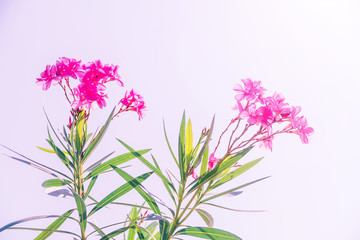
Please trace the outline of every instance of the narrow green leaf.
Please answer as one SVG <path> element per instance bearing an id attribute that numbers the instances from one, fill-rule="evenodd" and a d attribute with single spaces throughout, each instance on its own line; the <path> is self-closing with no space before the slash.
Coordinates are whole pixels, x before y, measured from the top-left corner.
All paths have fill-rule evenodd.
<path id="1" fill-rule="evenodd" d="M 208 164 L 209 147 L 209 146 L 208 145 L 204 152 L 202 159 L 201 165 L 200 176 L 205 174 L 207 170 Z"/>
<path id="2" fill-rule="evenodd" d="M 144 232 L 143 230 L 144 234 L 145 240 L 154 239 L 152 238 L 151 238 L 158 225 L 158 222 L 156 221 L 151 223 L 147 226 L 146 227 Z"/>
<path id="3" fill-rule="evenodd" d="M 88 221 L 88 224 L 92 226 L 95 230 L 98 234 L 99 233 L 100 236 L 103 237 L 106 235 L 102 230 L 102 229 L 98 227 L 94 224 Z"/>
<path id="4" fill-rule="evenodd" d="M 114 166 L 111 166 L 114 170 L 130 184 L 144 199 L 148 204 L 155 214 L 161 215 L 160 209 L 159 208 L 156 203 L 156 202 L 150 195 L 145 192 L 141 186 L 141 183 L 135 179 L 130 175 L 124 171 Z"/>
<path id="5" fill-rule="evenodd" d="M 134 223 L 136 220 L 138 215 L 137 208 L 135 207 L 133 207 L 130 213 L 129 218 L 131 223 Z M 136 233 L 136 229 L 135 228 L 131 228 L 128 233 L 128 237 L 127 240 L 134 240 L 135 238 Z"/>
<path id="6" fill-rule="evenodd" d="M 221 196 L 232 192 L 245 187 L 260 181 L 265 179 L 271 176 L 269 176 L 259 179 L 256 180 L 239 186 L 226 191 L 215 195 L 201 201 L 200 204 L 201 204 L 208 201 L 216 198 Z"/>
<path id="7" fill-rule="evenodd" d="M 180 173 L 181 179 L 181 183 L 183 183 L 185 181 L 187 169 L 185 158 L 185 113 L 184 111 L 182 118 L 181 124 L 180 127 L 178 145 L 178 156 Z"/>
<path id="8" fill-rule="evenodd" d="M 21 230 L 27 230 L 36 231 L 47 232 L 68 234 L 71 235 L 81 238 L 81 236 L 80 236 L 75 233 L 67 231 L 59 230 L 49 230 L 41 228 L 37 228 L 23 227 L 12 227 L 8 229 Z M 76 239 L 75 237 L 74 239 Z"/>
<path id="9" fill-rule="evenodd" d="M 72 163 L 63 152 L 64 151 L 62 151 L 56 146 L 52 140 L 47 140 L 47 141 L 49 144 L 53 149 L 55 153 L 60 159 L 69 170 L 72 171 L 73 168 L 74 170 L 74 165 Z"/>
<path id="10" fill-rule="evenodd" d="M 204 221 L 208 227 L 212 228 L 214 223 L 214 220 L 211 214 L 206 211 L 202 209 L 197 208 L 196 210 L 195 208 L 196 211 Z"/>
<path id="11" fill-rule="evenodd" d="M 137 151 L 133 151 L 130 153 L 126 153 L 113 158 L 103 163 L 91 171 L 84 179 L 84 181 L 88 180 L 90 178 L 96 176 L 101 173 L 109 169 L 111 169 L 110 165 L 117 166 L 135 158 L 144 154 L 145 154 L 150 151 L 150 149 L 146 149 L 144 150 Z"/>
<path id="12" fill-rule="evenodd" d="M 0 228 L 0 232 L 1 232 L 14 226 L 15 225 L 30 221 L 34 220 L 50 218 L 57 218 L 61 217 L 68 218 L 70 217 L 66 217 L 59 215 L 40 215 L 42 216 L 38 216 L 30 217 L 18 220 L 10 223 Z"/>
<path id="13" fill-rule="evenodd" d="M 71 180 L 71 178 L 64 174 L 54 169 L 42 164 L 35 161 L 7 147 L 3 145 L 0 145 L 7 149 L 16 154 L 28 160 L 28 161 L 12 156 L 11 156 L 4 154 L 4 155 L 8 156 L 8 157 L 36 168 L 49 174 L 55 177 L 59 178 L 58 174 L 65 177 Z M 55 174 L 56 172 L 57 174 Z"/>
<path id="14" fill-rule="evenodd" d="M 174 196 L 168 184 L 162 179 L 161 179 L 170 196 L 173 200 L 176 205 L 176 201 Z M 155 165 L 158 170 L 162 173 L 160 168 L 156 160 L 153 155 L 151 155 Z"/>
<path id="15" fill-rule="evenodd" d="M 66 180 L 56 179 L 50 179 L 48 180 L 47 180 L 43 182 L 42 187 L 46 188 L 53 187 L 62 186 L 71 184 L 71 182 Z"/>
<path id="16" fill-rule="evenodd" d="M 140 227 L 136 226 L 136 230 L 138 237 L 140 240 L 144 240 L 145 238 L 144 239 L 144 234 L 142 232 Z"/>
<path id="17" fill-rule="evenodd" d="M 110 233 L 105 236 L 104 236 L 99 240 L 107 240 L 111 239 L 111 238 L 116 236 L 126 231 L 130 228 L 131 228 L 135 227 L 133 226 L 129 227 L 124 227 L 116 230 Z"/>
<path id="18" fill-rule="evenodd" d="M 207 137 L 204 144 L 203 145 L 194 163 L 193 162 L 193 166 L 197 166 L 201 159 L 202 159 L 205 152 L 206 148 L 208 148 L 209 142 L 210 144 L 212 134 L 213 132 L 215 120 L 215 115 L 212 120 L 212 122 L 210 128 L 208 132 Z"/>
<path id="19" fill-rule="evenodd" d="M 154 166 L 137 152 L 121 140 L 117 139 L 120 143 L 132 153 L 136 157 L 141 161 L 149 168 L 157 174 L 161 179 L 167 183 L 169 187 L 171 187 L 174 192 L 176 192 L 175 188 L 171 182 Z"/>
<path id="20" fill-rule="evenodd" d="M 206 183 L 214 179 L 236 163 L 239 160 L 247 153 L 252 149 L 252 147 L 248 147 L 250 148 L 245 149 L 236 155 L 225 160 L 214 168 L 214 169 L 201 176 L 190 184 L 195 183 L 193 187 L 189 190 L 187 194 L 189 194 L 193 191 L 199 187 L 203 186 Z"/>
<path id="21" fill-rule="evenodd" d="M 117 189 L 108 195 L 103 199 L 92 209 L 88 215 L 88 217 L 90 216 L 100 209 L 107 205 L 111 203 L 115 200 L 122 196 L 134 188 L 132 186 L 131 184 L 135 184 L 135 182 L 130 183 L 128 182 L 121 186 Z M 147 179 L 152 173 L 153 172 L 149 172 L 141 175 L 136 178 L 135 177 L 136 183 L 140 183 Z"/>
<path id="22" fill-rule="evenodd" d="M 53 232 L 59 228 L 67 219 L 67 217 L 71 215 L 72 214 L 74 210 L 73 209 L 66 212 L 52 223 L 45 229 L 48 231 L 44 231 L 37 236 L 34 240 L 44 240 L 51 236 Z"/>
<path id="23" fill-rule="evenodd" d="M 165 123 L 163 120 L 163 125 L 164 133 L 168 147 L 174 160 L 178 167 L 179 167 L 179 165 L 178 160 L 177 160 L 173 151 L 169 142 L 166 131 L 165 127 Z"/>
<path id="24" fill-rule="evenodd" d="M 214 204 L 210 203 L 204 203 L 202 204 L 207 205 L 220 208 L 231 211 L 240 212 L 254 212 L 252 213 L 261 212 L 266 212 L 266 210 L 241 210 L 237 209 L 229 208 Z"/>
<path id="25" fill-rule="evenodd" d="M 229 181 L 230 181 L 248 170 L 253 167 L 263 159 L 264 158 L 259 158 L 255 160 L 254 160 L 242 165 L 243 166 L 238 167 L 234 170 L 231 172 L 227 174 L 215 183 L 211 188 L 214 189 Z"/>
<path id="26" fill-rule="evenodd" d="M 85 162 L 90 155 L 95 149 L 100 142 L 109 125 L 114 114 L 115 108 L 115 106 L 108 118 L 105 124 L 101 129 L 99 133 L 97 135 L 90 143 L 84 152 L 83 157 L 83 159 Z"/>
<path id="27" fill-rule="evenodd" d="M 55 151 L 53 150 L 40 147 L 36 147 L 39 149 L 45 152 L 55 154 Z M 66 151 L 62 151 L 63 153 L 69 156 L 69 155 Z"/>
<path id="28" fill-rule="evenodd" d="M 189 119 L 186 126 L 186 132 L 185 143 L 186 141 L 185 148 L 185 152 L 187 160 L 189 161 L 191 157 L 190 155 L 191 155 L 193 148 L 193 134 L 191 120 Z"/>
<path id="29" fill-rule="evenodd" d="M 99 176 L 95 176 L 94 178 L 93 176 L 90 182 L 88 187 L 84 196 L 84 200 L 86 200 L 86 199 L 89 195 L 98 177 Z"/>
<path id="30" fill-rule="evenodd" d="M 86 206 L 83 200 L 77 193 L 72 190 L 74 198 L 76 202 L 77 208 L 79 214 L 80 226 L 82 231 L 85 232 L 87 223 L 87 215 Z"/>
<path id="31" fill-rule="evenodd" d="M 45 109 L 44 111 L 45 115 L 50 126 L 52 130 L 52 131 L 60 143 L 63 147 L 63 148 L 67 150 L 68 153 L 71 157 L 71 153 L 67 147 L 66 149 L 66 147 L 63 142 L 62 142 L 60 138 L 57 134 L 51 123 L 51 122 L 46 112 L 45 113 Z M 48 130 L 50 141 L 51 139 L 50 133 Z"/>
<path id="32" fill-rule="evenodd" d="M 175 235 L 185 235 L 192 236 L 200 238 L 215 240 L 242 240 L 239 237 L 229 232 L 218 229 L 213 228 L 199 227 L 190 227 L 179 230 Z"/>
<path id="33" fill-rule="evenodd" d="M 168 222 L 164 220 L 160 220 L 159 223 L 159 230 L 160 236 L 159 240 L 167 240 L 167 237 L 169 232 L 170 226 L 169 222 Z"/>

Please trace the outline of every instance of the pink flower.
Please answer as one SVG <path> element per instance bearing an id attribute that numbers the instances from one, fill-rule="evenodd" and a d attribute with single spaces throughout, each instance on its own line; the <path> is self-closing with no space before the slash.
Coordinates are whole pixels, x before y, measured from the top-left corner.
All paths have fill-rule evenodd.
<path id="1" fill-rule="evenodd" d="M 60 78 L 56 73 L 56 67 L 55 65 L 49 66 L 51 65 L 47 65 L 45 71 L 41 73 L 41 78 L 37 78 L 37 82 L 35 82 L 39 85 L 42 85 L 42 89 L 45 90 L 49 89 L 50 86 L 58 84 L 61 80 L 61 76 Z"/>
<path id="2" fill-rule="evenodd" d="M 291 110 L 288 103 L 284 103 L 285 98 L 280 94 L 278 93 L 274 93 L 274 95 L 265 99 L 265 102 L 270 105 L 271 108 L 274 113 L 275 119 L 276 121 L 280 121 L 283 117 L 286 118 L 291 112 Z"/>
<path id="3" fill-rule="evenodd" d="M 74 101 L 71 106 L 73 109 L 77 109 L 81 108 L 82 109 L 89 110 L 91 107 L 93 102 L 96 102 L 101 109 L 106 106 L 105 98 L 108 96 L 102 91 L 106 90 L 102 84 L 82 83 L 76 88 L 74 88 L 74 95 L 76 96 L 77 100 Z"/>
<path id="4" fill-rule="evenodd" d="M 274 135 L 273 137 L 271 129 L 267 129 L 269 130 L 267 131 L 266 132 L 263 136 L 263 137 L 259 139 L 260 143 L 259 148 L 264 147 L 264 148 L 269 150 L 272 151 L 272 146 L 273 146 L 272 142 L 274 138 Z"/>
<path id="5" fill-rule="evenodd" d="M 208 166 L 211 171 L 217 164 L 219 160 L 220 159 L 218 159 L 214 157 L 214 153 L 210 154 L 208 162 Z"/>
<path id="6" fill-rule="evenodd" d="M 137 112 L 139 116 L 139 120 L 143 118 L 145 109 L 146 108 L 145 105 L 143 98 L 140 94 L 137 94 L 133 89 L 129 92 L 126 92 L 124 98 L 120 100 L 119 104 L 122 104 L 124 108 L 122 111 L 133 111 Z"/>
<path id="7" fill-rule="evenodd" d="M 71 77 L 75 79 L 84 75 L 84 71 L 82 69 L 81 64 L 81 60 L 72 59 L 64 57 L 61 57 L 60 60 L 56 60 L 57 74 L 58 75 L 62 77 Z"/>
<path id="8" fill-rule="evenodd" d="M 296 129 L 303 124 L 303 122 L 302 118 L 297 116 L 300 112 L 301 111 L 301 107 L 297 106 L 295 107 L 293 107 L 290 115 L 291 124 L 294 129 Z"/>
<path id="9" fill-rule="evenodd" d="M 259 107 L 256 111 L 257 122 L 261 123 L 264 126 L 268 126 L 273 122 L 273 118 L 274 118 L 272 109 L 266 106 Z"/>
<path id="10" fill-rule="evenodd" d="M 307 121 L 306 119 L 302 117 L 301 120 L 302 121 L 298 128 L 297 127 L 297 131 L 299 135 L 302 142 L 302 143 L 307 144 L 308 142 L 308 136 L 312 134 L 313 134 L 314 131 L 312 127 L 308 127 L 307 125 Z"/>
<path id="11" fill-rule="evenodd" d="M 119 85 L 123 87 L 124 85 L 122 81 L 119 79 L 121 78 L 118 72 L 119 65 L 114 65 L 108 64 L 104 66 L 104 70 L 108 79 L 107 78 L 106 82 L 111 81 L 117 81 Z"/>
<path id="12" fill-rule="evenodd" d="M 190 174 L 190 176 L 191 176 L 195 179 L 199 178 L 197 177 L 199 176 L 195 173 L 194 168 Z"/>
<path id="13" fill-rule="evenodd" d="M 262 81 L 253 81 L 250 79 L 243 79 L 241 80 L 244 84 L 244 87 L 243 87 L 239 84 L 237 84 L 234 86 L 234 90 L 238 92 L 239 92 L 235 97 L 237 101 L 241 101 L 244 99 L 248 101 L 250 101 L 254 100 L 263 94 L 263 93 L 266 89 L 260 86 L 261 82 Z"/>
<path id="14" fill-rule="evenodd" d="M 256 106 L 255 104 L 250 104 L 246 109 L 241 112 L 240 117 L 242 119 L 247 119 L 247 122 L 252 125 L 254 125 L 258 123 L 258 120 Z"/>

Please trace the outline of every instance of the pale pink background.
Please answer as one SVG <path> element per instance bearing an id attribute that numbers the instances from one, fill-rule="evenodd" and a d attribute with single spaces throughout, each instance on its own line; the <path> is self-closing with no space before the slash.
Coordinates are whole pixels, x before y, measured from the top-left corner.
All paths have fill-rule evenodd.
<path id="1" fill-rule="evenodd" d="M 265 176 L 272 175 L 269 179 L 248 188 L 239 196 L 217 202 L 232 208 L 268 210 L 263 213 L 235 213 L 207 207 L 215 218 L 215 226 L 237 234 L 245 240 L 300 240 L 337 239 L 360 240 L 360 178 L 359 129 L 360 117 L 359 110 L 360 2 L 355 0 L 314 0 L 292 1 L 281 0 L 221 1 L 201 0 L 165 1 L 96 1 L 0 0 L 0 73 L 2 84 L 0 98 L 2 105 L 0 124 L 0 143 L 16 150 L 32 158 L 55 167 L 60 165 L 56 158 L 38 150 L 36 146 L 46 147 L 46 121 L 43 111 L 44 107 L 57 128 L 61 128 L 68 118 L 68 108 L 60 89 L 55 87 L 44 93 L 34 82 L 47 64 L 53 64 L 59 56 L 73 57 L 87 61 L 100 59 L 105 63 L 120 64 L 120 72 L 127 88 L 134 88 L 144 95 L 148 107 L 147 116 L 139 123 L 135 114 L 126 114 L 112 123 L 108 134 L 94 157 L 101 157 L 115 149 L 119 155 L 126 151 L 114 138 L 120 138 L 137 149 L 150 148 L 164 168 L 175 169 L 162 133 L 162 120 L 165 119 L 172 144 L 176 145 L 179 120 L 184 109 L 193 122 L 194 131 L 200 133 L 203 127 L 209 126 L 212 115 L 216 114 L 216 137 L 235 113 L 231 108 L 235 104 L 232 86 L 246 76 L 261 81 L 270 92 L 282 92 L 291 105 L 301 105 L 310 125 L 317 131 L 308 145 L 302 145 L 296 136 L 282 136 L 276 139 L 273 152 L 255 149 L 246 160 L 266 156 L 261 163 L 238 180 L 239 184 Z M 44 194 L 40 183 L 49 178 L 46 174 L 3 156 L 0 159 L 0 226 L 25 217 L 47 214 L 61 214 L 75 205 L 73 200 L 53 198 Z M 94 113 L 89 127 L 94 130 L 103 122 L 124 91 L 114 84 L 110 94 L 109 108 Z M 95 188 L 99 200 L 122 183 L 122 179 L 114 174 L 106 174 Z M 115 207 L 95 217 L 100 224 L 122 220 L 128 210 Z M 9 230 L 0 234 L 0 240 L 34 239 L 34 232 Z M 145 185 L 169 202 L 157 179 L 151 178 Z M 143 203 L 136 193 L 131 193 L 124 201 Z M 24 226 L 47 227 L 48 221 L 38 221 Z M 204 226 L 200 218 L 196 215 L 190 223 Z M 52 239 L 71 239 L 64 235 L 53 235 Z M 145 169 L 131 170 L 133 176 Z M 79 230 L 73 225 L 65 225 L 68 229 Z M 4 148 L 0 153 L 9 153 Z"/>

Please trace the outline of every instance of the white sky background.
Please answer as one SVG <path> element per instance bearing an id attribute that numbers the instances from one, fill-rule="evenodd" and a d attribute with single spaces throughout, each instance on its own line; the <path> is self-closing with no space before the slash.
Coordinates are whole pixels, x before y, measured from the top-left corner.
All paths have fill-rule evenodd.
<path id="1" fill-rule="evenodd" d="M 46 147 L 46 121 L 43 111 L 44 107 L 57 129 L 67 122 L 69 109 L 59 87 L 51 87 L 46 93 L 34 83 L 47 64 L 54 64 L 59 56 L 73 57 L 87 62 L 97 59 L 120 66 L 120 73 L 127 89 L 135 88 L 145 97 L 148 110 L 143 121 L 139 122 L 135 114 L 125 114 L 113 122 L 108 133 L 94 156 L 99 158 L 114 150 L 119 154 L 127 152 L 114 138 L 120 138 L 137 149 L 151 148 L 163 168 L 175 169 L 163 137 L 162 118 L 166 121 L 169 137 L 175 147 L 181 115 L 184 109 L 192 120 L 194 132 L 199 134 L 204 126 L 209 127 L 212 116 L 216 114 L 215 139 L 236 114 L 231 108 L 235 104 L 233 86 L 243 78 L 249 77 L 262 82 L 268 93 L 281 92 L 290 104 L 302 106 L 309 123 L 316 130 L 308 145 L 303 145 L 297 136 L 280 136 L 275 140 L 273 153 L 256 148 L 247 156 L 246 161 L 265 156 L 262 162 L 238 179 L 234 186 L 269 175 L 269 179 L 249 187 L 240 196 L 216 202 L 235 209 L 268 210 L 262 213 L 235 213 L 214 208 L 206 208 L 215 217 L 215 227 L 230 231 L 247 240 L 294 240 L 337 239 L 360 240 L 360 178 L 359 129 L 356 124 L 360 122 L 359 106 L 360 40 L 360 2 L 355 0 L 253 1 L 64 1 L 28 1 L 0 0 L 0 69 L 2 85 L 0 98 L 2 105 L 0 124 L 0 143 L 43 163 L 56 167 L 60 165 L 55 157 L 41 152 L 36 146 Z M 0 226 L 25 217 L 47 214 L 61 214 L 76 205 L 73 200 L 53 198 L 44 194 L 40 183 L 49 178 L 46 174 L 0 155 Z M 102 124 L 125 90 L 113 84 L 107 109 L 95 111 L 89 123 L 93 130 Z M 123 183 L 121 177 L 109 173 L 95 187 L 98 200 Z M 120 221 L 128 209 L 115 208 L 104 212 L 106 217 L 95 216 L 100 225 L 104 222 Z M 0 240 L 34 239 L 34 232 L 10 230 L 0 233 Z M 153 176 L 146 185 L 157 195 L 165 196 L 164 189 Z M 134 193 L 123 201 L 141 203 L 140 197 Z M 47 227 L 47 221 L 38 221 L 24 226 Z M 200 218 L 196 215 L 189 223 L 204 226 Z M 144 168 L 128 170 L 133 175 L 145 172 Z M 64 235 L 53 235 L 52 239 L 64 239 Z M 2 148 L 1 153 L 10 153 Z"/>

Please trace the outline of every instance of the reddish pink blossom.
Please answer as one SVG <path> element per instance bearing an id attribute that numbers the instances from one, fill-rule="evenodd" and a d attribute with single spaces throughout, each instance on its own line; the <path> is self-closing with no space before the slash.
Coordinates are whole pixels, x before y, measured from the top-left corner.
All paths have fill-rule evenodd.
<path id="1" fill-rule="evenodd" d="M 244 87 L 241 86 L 243 85 L 237 84 L 233 87 L 235 91 L 239 92 L 235 97 L 237 101 L 241 101 L 244 99 L 248 101 L 250 101 L 254 100 L 263 94 L 263 93 L 266 89 L 260 86 L 261 85 L 261 81 L 253 81 L 250 79 L 244 79 L 240 80 L 244 83 Z"/>
<path id="2" fill-rule="evenodd" d="M 300 113 L 301 109 L 301 107 L 297 106 L 295 107 L 293 107 L 290 115 L 291 124 L 294 129 L 296 129 L 303 124 L 303 122 L 302 118 L 297 115 Z"/>
<path id="3" fill-rule="evenodd" d="M 271 107 L 273 112 L 274 112 L 275 119 L 276 121 L 280 121 L 282 118 L 286 118 L 291 112 L 291 110 L 288 103 L 284 103 L 285 98 L 280 94 L 278 93 L 273 93 L 275 94 L 271 97 L 266 98 L 265 101 Z"/>
<path id="4" fill-rule="evenodd" d="M 242 119 L 247 119 L 247 122 L 252 125 L 254 125 L 258 123 L 258 120 L 256 106 L 255 104 L 250 104 L 248 107 L 241 112 L 240 117 Z"/>
<path id="5" fill-rule="evenodd" d="M 81 65 L 81 60 L 77 61 L 79 60 L 63 57 L 60 58 L 60 59 L 56 61 L 57 72 L 57 76 L 58 75 L 62 77 L 71 77 L 75 79 L 84 75 L 84 72 Z"/>
<path id="6" fill-rule="evenodd" d="M 190 176 L 191 176 L 195 179 L 197 179 L 199 177 L 194 170 L 194 168 L 190 174 Z"/>
<path id="7" fill-rule="evenodd" d="M 81 108 L 82 109 L 89 110 L 91 107 L 93 102 L 96 102 L 101 109 L 106 106 L 105 98 L 108 96 L 103 92 L 105 90 L 103 86 L 104 85 L 98 84 L 98 85 L 90 83 L 82 83 L 76 88 L 74 88 L 74 93 L 77 100 L 74 101 L 71 105 L 73 109 L 77 109 Z"/>
<path id="8" fill-rule="evenodd" d="M 312 127 L 308 127 L 307 125 L 307 121 L 303 116 L 301 119 L 301 125 L 300 123 L 297 129 L 297 132 L 299 135 L 302 142 L 302 143 L 307 144 L 308 142 L 308 136 L 312 134 L 313 134 L 314 131 Z"/>
<path id="9" fill-rule="evenodd" d="M 50 86 L 58 84 L 61 80 L 61 77 L 56 74 L 56 67 L 55 65 L 49 66 L 51 65 L 47 65 L 46 68 L 46 70 L 41 73 L 41 78 L 37 78 L 37 82 L 35 82 L 39 85 L 42 85 L 42 89 L 45 90 L 49 89 Z"/>
<path id="10" fill-rule="evenodd" d="M 134 111 L 138 113 L 139 119 L 139 120 L 143 118 L 145 109 L 146 108 L 145 105 L 143 98 L 140 94 L 137 94 L 133 89 L 129 92 L 126 92 L 124 98 L 120 100 L 119 104 L 122 104 L 122 111 Z"/>
<path id="11" fill-rule="evenodd" d="M 210 170 L 214 169 L 214 168 L 218 163 L 219 159 L 217 159 L 214 155 L 214 153 L 210 154 L 208 162 L 208 166 Z"/>
<path id="12" fill-rule="evenodd" d="M 268 131 L 266 131 L 264 135 L 259 139 L 260 143 L 259 147 L 261 148 L 262 147 L 271 151 L 272 151 L 272 146 L 273 146 L 272 142 L 274 138 L 274 135 L 273 137 L 271 129 L 268 129 Z"/>
<path id="13" fill-rule="evenodd" d="M 272 123 L 274 118 L 272 109 L 267 106 L 261 106 L 263 107 L 259 107 L 256 111 L 257 122 L 264 126 L 268 126 Z"/>
<path id="14" fill-rule="evenodd" d="M 118 72 L 119 65 L 114 65 L 108 64 L 103 67 L 105 68 L 103 68 L 108 78 L 106 81 L 106 82 L 111 81 L 117 81 L 119 85 L 123 87 L 124 85 L 122 81 L 120 80 L 121 78 Z"/>

